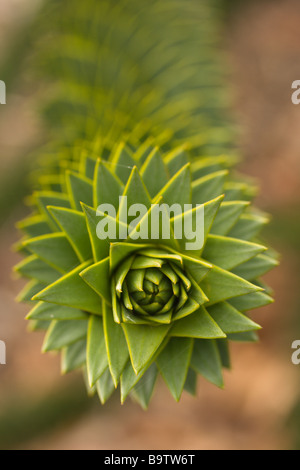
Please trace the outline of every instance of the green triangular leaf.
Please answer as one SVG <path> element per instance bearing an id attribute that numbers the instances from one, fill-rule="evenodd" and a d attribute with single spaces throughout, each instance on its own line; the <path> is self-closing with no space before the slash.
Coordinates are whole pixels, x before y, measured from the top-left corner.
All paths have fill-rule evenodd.
<path id="1" fill-rule="evenodd" d="M 258 254 L 266 250 L 264 246 L 232 238 L 215 235 L 209 235 L 202 254 L 203 258 L 212 263 L 226 270 L 230 270 L 239 265 L 252 258 Z"/>
<path id="2" fill-rule="evenodd" d="M 25 319 L 32 320 L 40 320 L 44 321 L 61 320 L 75 320 L 88 319 L 88 315 L 84 312 L 80 310 L 74 308 L 66 307 L 60 305 L 50 304 L 46 302 L 39 302 L 30 312 Z"/>
<path id="3" fill-rule="evenodd" d="M 153 151 L 155 147 L 154 148 L 153 138 L 150 137 L 139 145 L 134 155 L 135 159 L 138 163 L 140 169 L 152 151 Z"/>
<path id="4" fill-rule="evenodd" d="M 223 202 L 221 205 L 212 227 L 211 229 L 211 233 L 217 235 L 221 235 L 225 236 L 234 226 L 242 214 L 249 205 L 249 202 L 241 201 L 232 201 L 228 202 Z"/>
<path id="5" fill-rule="evenodd" d="M 217 339 L 216 342 L 218 349 L 222 365 L 222 367 L 229 369 L 231 368 L 230 354 L 229 351 L 229 343 L 228 339 Z"/>
<path id="6" fill-rule="evenodd" d="M 175 175 L 179 170 L 189 163 L 189 158 L 186 149 L 186 145 L 185 145 L 175 149 L 167 155 L 166 159 L 166 163 L 168 168 L 169 173 L 171 177 Z"/>
<path id="7" fill-rule="evenodd" d="M 66 181 L 71 203 L 73 209 L 79 211 L 81 210 L 81 203 L 84 203 L 88 205 L 93 205 L 93 186 L 91 181 L 87 178 L 74 172 L 68 171 L 66 173 Z"/>
<path id="8" fill-rule="evenodd" d="M 244 200 L 251 201 L 256 197 L 258 193 L 258 189 L 256 185 L 249 181 L 246 182 L 246 184 L 241 183 L 237 182 L 230 182 L 230 181 L 225 184 L 226 201 L 240 200 Z"/>
<path id="9" fill-rule="evenodd" d="M 159 193 L 157 197 L 162 196 L 165 203 L 171 206 L 176 203 L 181 205 L 182 209 L 183 209 L 184 204 L 188 204 L 191 203 L 191 177 L 190 164 L 187 164 L 176 173 L 171 179 L 162 189 Z"/>
<path id="10" fill-rule="evenodd" d="M 197 388 L 197 375 L 193 369 L 189 368 L 185 384 L 184 385 L 184 390 L 186 391 L 193 396 L 197 395 L 196 394 Z"/>
<path id="11" fill-rule="evenodd" d="M 33 332 L 38 331 L 47 331 L 49 328 L 51 324 L 51 321 L 35 320 L 30 320 L 29 323 L 29 331 Z"/>
<path id="12" fill-rule="evenodd" d="M 225 194 L 226 192 L 225 200 L 227 201 L 242 200 L 247 199 L 248 201 L 248 192 L 250 188 L 248 184 L 243 182 L 228 181 L 225 185 Z"/>
<path id="13" fill-rule="evenodd" d="M 142 177 L 145 184 L 149 193 L 152 198 L 166 185 L 168 181 L 168 177 L 164 163 L 161 155 L 157 147 L 150 154 L 145 162 L 142 167 L 141 172 Z"/>
<path id="14" fill-rule="evenodd" d="M 139 381 L 140 380 L 147 369 L 145 368 L 141 370 L 139 374 L 136 374 L 133 369 L 132 365 L 130 361 L 128 361 L 124 370 L 121 376 L 120 384 L 121 396 L 121 403 L 123 404 L 125 401 L 130 392 L 133 388 Z"/>
<path id="15" fill-rule="evenodd" d="M 171 336 L 181 337 L 202 338 L 222 338 L 227 336 L 224 333 L 215 322 L 207 312 L 204 307 L 201 306 L 198 311 L 186 317 L 175 322 L 173 327 L 170 333 Z"/>
<path id="16" fill-rule="evenodd" d="M 127 234 L 128 228 L 126 224 L 122 223 L 106 214 L 100 211 L 96 211 L 88 206 L 82 205 L 84 211 L 86 215 L 87 221 L 87 225 L 92 247 L 93 255 L 95 261 L 100 261 L 108 256 L 111 243 L 119 241 L 119 234 L 121 230 Z M 100 239 L 97 234 L 97 224 L 105 217 L 111 221 L 116 227 L 116 232 L 117 238 L 115 239 L 110 238 L 104 239 Z"/>
<path id="17" fill-rule="evenodd" d="M 65 235 L 61 233 L 53 233 L 55 234 L 46 235 L 34 238 L 24 242 L 24 246 L 43 260 L 50 265 L 62 272 L 67 272 L 75 268 L 79 263 L 79 259 L 71 246 Z"/>
<path id="18" fill-rule="evenodd" d="M 103 298 L 106 302 L 111 303 L 110 278 L 109 263 L 109 259 L 108 257 L 103 260 L 93 265 L 88 267 L 80 272 L 80 275 L 84 282 L 90 286 L 93 290 Z"/>
<path id="19" fill-rule="evenodd" d="M 70 208 L 70 203 L 69 198 L 65 195 L 61 193 L 41 191 L 34 194 L 38 207 L 41 212 L 46 218 L 48 223 L 53 230 L 57 230 L 57 225 L 46 207 L 51 206 Z"/>
<path id="20" fill-rule="evenodd" d="M 33 280 L 28 283 L 25 286 L 18 295 L 16 300 L 19 302 L 27 302 L 31 304 L 33 303 L 32 298 L 34 295 L 38 293 L 41 289 L 45 288 L 45 284 L 35 280 Z"/>
<path id="21" fill-rule="evenodd" d="M 87 285 L 80 276 L 80 273 L 91 263 L 87 262 L 74 269 L 74 270 L 67 274 L 57 281 L 47 287 L 34 296 L 33 300 L 41 300 L 43 301 L 75 308 L 81 309 L 85 311 L 97 314 L 101 314 L 101 298 L 90 288 Z"/>
<path id="22" fill-rule="evenodd" d="M 125 199 L 122 199 L 120 205 L 118 215 L 118 220 L 122 221 L 127 220 L 128 226 L 135 217 L 136 216 L 128 216 L 128 211 L 131 206 L 137 203 L 142 205 L 149 209 L 151 205 L 151 200 L 147 190 L 139 174 L 137 167 L 135 166 L 132 171 L 129 178 L 125 188 L 122 196 L 126 197 L 126 205 L 125 203 Z M 117 207 L 114 208 L 117 209 Z"/>
<path id="23" fill-rule="evenodd" d="M 204 241 L 206 241 L 208 235 L 220 207 L 220 205 L 224 198 L 224 196 L 220 196 L 215 199 L 204 204 Z"/>
<path id="24" fill-rule="evenodd" d="M 77 255 L 82 262 L 92 258 L 92 253 L 89 235 L 87 229 L 86 223 L 86 219 L 85 215 L 81 212 L 76 211 L 67 209 L 52 207 L 48 207 L 48 209 L 52 215 L 59 226 L 65 234 Z"/>
<path id="25" fill-rule="evenodd" d="M 226 155 L 222 155 L 218 157 L 212 156 L 214 157 L 204 157 L 194 160 L 192 164 L 192 168 L 193 180 L 197 179 L 218 171 L 226 169 L 231 167 L 237 163 L 237 159 L 234 157 L 230 157 Z"/>
<path id="26" fill-rule="evenodd" d="M 261 329 L 261 327 L 247 317 L 243 315 L 239 312 L 236 309 L 226 302 L 222 302 L 207 308 L 208 312 L 224 332 L 225 333 L 238 333 L 247 331 L 251 331 Z"/>
<path id="27" fill-rule="evenodd" d="M 157 358 L 156 363 L 171 393 L 177 402 L 180 399 L 186 379 L 190 362 L 193 346 L 193 340 L 190 338 L 177 338 L 175 337 L 170 339 L 166 346 Z"/>
<path id="28" fill-rule="evenodd" d="M 110 248 L 110 267 L 111 271 L 115 270 L 120 263 L 128 257 L 137 251 L 139 251 L 145 248 L 151 247 L 151 245 L 143 245 L 131 243 L 116 242 L 118 243 L 111 243 Z"/>
<path id="29" fill-rule="evenodd" d="M 131 395 L 142 407 L 145 410 L 147 410 L 149 403 L 151 399 L 156 381 L 158 374 L 157 368 L 155 364 L 152 364 L 146 371 L 132 391 Z"/>
<path id="30" fill-rule="evenodd" d="M 247 332 L 228 334 L 228 340 L 239 342 L 256 342 L 260 339 L 259 338 L 256 332 L 252 331 Z"/>
<path id="31" fill-rule="evenodd" d="M 86 222 L 92 250 L 93 256 L 95 262 L 100 261 L 107 257 L 109 252 L 110 242 L 106 239 L 102 240 L 98 238 L 97 233 L 97 225 L 100 220 L 100 214 L 97 214 L 96 210 L 82 203 L 82 208 L 85 214 L 86 218 Z"/>
<path id="32" fill-rule="evenodd" d="M 189 293 L 190 297 L 196 301 L 199 305 L 199 306 L 209 301 L 209 300 L 200 287 L 197 283 L 193 278 L 190 278 L 192 282 L 192 288 L 190 292 Z"/>
<path id="33" fill-rule="evenodd" d="M 121 143 L 117 149 L 114 156 L 112 160 L 112 164 L 116 174 L 121 181 L 122 181 L 125 185 L 130 175 L 132 170 L 136 163 L 131 152 L 128 147 L 126 147 L 124 143 Z"/>
<path id="34" fill-rule="evenodd" d="M 80 159 L 80 173 L 82 174 L 91 180 L 93 179 L 97 160 L 93 157 L 89 157 L 86 153 L 86 151 L 83 151 L 83 152 Z"/>
<path id="35" fill-rule="evenodd" d="M 268 256 L 260 255 L 235 268 L 233 271 L 235 274 L 247 280 L 252 281 L 261 276 L 265 274 L 274 267 L 278 266 L 279 262 L 273 259 Z"/>
<path id="36" fill-rule="evenodd" d="M 105 403 L 110 397 L 113 393 L 115 389 L 115 386 L 110 372 L 108 367 L 97 382 L 96 385 L 97 392 L 100 400 L 102 404 L 106 404 Z"/>
<path id="37" fill-rule="evenodd" d="M 182 250 L 191 254 L 191 256 L 195 253 L 199 253 L 202 249 L 204 244 L 205 238 L 205 209 L 204 205 L 198 205 L 198 206 L 189 210 L 182 212 L 171 219 L 172 229 L 173 227 L 174 234 Z"/>
<path id="38" fill-rule="evenodd" d="M 62 374 L 66 374 L 74 370 L 81 368 L 85 364 L 86 360 L 86 340 L 84 339 L 73 344 L 67 347 L 62 350 L 61 363 L 61 370 Z"/>
<path id="39" fill-rule="evenodd" d="M 217 346 L 216 345 L 216 341 L 212 340 L 203 340 L 199 339 L 195 340 L 193 352 L 191 361 L 191 365 L 195 370 L 209 381 L 221 388 L 223 387 L 222 366 Z"/>
<path id="40" fill-rule="evenodd" d="M 89 323 L 87 337 L 87 368 L 89 384 L 92 388 L 97 381 L 108 367 L 108 361 L 107 357 L 105 339 L 103 325 L 103 318 L 92 315 L 90 318 Z"/>
<path id="41" fill-rule="evenodd" d="M 31 238 L 40 236 L 46 234 L 48 234 L 51 230 L 46 217 L 42 215 L 35 215 L 27 218 L 18 223 L 17 222 L 17 227 L 24 232 Z"/>
<path id="42" fill-rule="evenodd" d="M 58 279 L 62 275 L 58 271 L 51 267 L 35 255 L 33 255 L 26 258 L 16 266 L 15 266 L 14 270 L 23 276 L 34 279 L 42 283 L 51 283 Z"/>
<path id="43" fill-rule="evenodd" d="M 133 368 L 137 374 L 149 363 L 165 338 L 170 328 L 170 325 L 155 326 L 122 324 L 128 346 L 130 356 Z"/>
<path id="44" fill-rule="evenodd" d="M 101 204 L 111 204 L 117 209 L 119 202 L 119 198 L 122 194 L 124 189 L 123 183 L 121 181 L 102 160 L 98 160 L 95 171 L 94 192 L 94 207 L 98 208 L 97 207 Z"/>
<path id="45" fill-rule="evenodd" d="M 243 312 L 264 306 L 274 302 L 273 298 L 267 294 L 263 292 L 256 292 L 253 293 L 234 298 L 229 300 L 229 303 L 239 311 Z"/>
<path id="46" fill-rule="evenodd" d="M 192 204 L 201 204 L 211 200 L 223 194 L 224 194 L 224 184 L 229 171 L 224 170 L 214 173 L 213 173 L 198 179 L 192 183 Z"/>
<path id="47" fill-rule="evenodd" d="M 193 257 L 185 255 L 181 255 L 182 257 L 183 263 L 185 267 L 198 284 L 202 281 L 207 274 L 212 268 L 211 264 Z"/>
<path id="48" fill-rule="evenodd" d="M 191 296 L 190 296 L 185 303 L 173 316 L 173 320 L 178 320 L 186 317 L 191 315 L 194 312 L 198 310 L 200 305 L 204 303 L 202 298 L 200 304 Z"/>
<path id="49" fill-rule="evenodd" d="M 109 364 L 109 368 L 116 387 L 120 377 L 125 367 L 129 357 L 128 347 L 127 346 L 122 327 L 118 324 L 114 322 L 112 310 L 108 305 L 103 302 L 103 316 L 104 324 L 103 322 L 106 347 L 107 355 Z"/>
<path id="50" fill-rule="evenodd" d="M 243 214 L 228 235 L 231 237 L 246 240 L 251 240 L 258 235 L 261 230 L 270 220 L 266 217 L 260 216 L 252 214 Z"/>
<path id="51" fill-rule="evenodd" d="M 209 304 L 211 305 L 231 298 L 257 291 L 261 291 L 262 289 L 229 272 L 215 266 L 209 272 L 203 280 L 201 284 L 201 287 L 209 299 L 210 300 Z"/>
<path id="52" fill-rule="evenodd" d="M 88 320 L 68 320 L 66 321 L 53 321 L 50 326 L 45 337 L 42 350 L 46 352 L 53 350 L 58 350 L 64 347 L 74 343 L 80 340 L 85 338 L 87 334 Z"/>

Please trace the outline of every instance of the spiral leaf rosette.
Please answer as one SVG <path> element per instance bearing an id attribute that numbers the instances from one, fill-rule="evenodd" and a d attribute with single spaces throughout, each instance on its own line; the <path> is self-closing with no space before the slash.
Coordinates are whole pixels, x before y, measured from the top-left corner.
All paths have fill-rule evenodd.
<path id="1" fill-rule="evenodd" d="M 121 144 L 105 160 L 77 153 L 72 161 L 58 173 L 42 178 L 43 187 L 32 195 L 33 214 L 19 224 L 26 235 L 21 244 L 22 251 L 28 256 L 15 269 L 22 275 L 31 279 L 20 295 L 20 299 L 35 304 L 28 316 L 33 329 L 47 329 L 43 351 L 62 350 L 62 372 L 83 369 L 89 391 L 98 393 L 103 404 L 119 385 L 122 403 L 129 394 L 145 408 L 149 403 L 158 375 L 162 376 L 174 398 L 179 400 L 184 389 L 195 395 L 197 374 L 223 388 L 222 367 L 230 368 L 228 341 L 255 341 L 259 326 L 248 317 L 248 311 L 273 301 L 260 277 L 277 264 L 272 252 L 259 243 L 258 234 L 268 219 L 250 207 L 254 189 L 247 184 L 229 180 L 228 171 L 233 162 L 229 157 L 204 157 L 190 162 L 188 152 L 181 147 L 167 153 L 145 145 L 134 151 Z M 204 212 L 203 243 L 200 248 L 190 250 L 191 232 L 182 229 L 182 237 L 177 237 L 175 228 L 184 223 L 185 208 L 192 206 L 188 214 L 194 228 L 199 209 Z M 169 236 L 165 238 L 161 224 L 153 224 L 153 209 L 157 204 L 180 207 L 182 212 L 176 215 L 167 211 L 163 214 L 169 225 Z M 133 223 L 133 215 L 124 222 L 122 201 L 126 195 L 128 206 L 139 203 L 146 207 L 146 213 Z M 99 235 L 99 220 L 103 226 L 115 225 L 114 238 Z M 107 203 L 115 208 L 115 215 L 98 209 Z"/>

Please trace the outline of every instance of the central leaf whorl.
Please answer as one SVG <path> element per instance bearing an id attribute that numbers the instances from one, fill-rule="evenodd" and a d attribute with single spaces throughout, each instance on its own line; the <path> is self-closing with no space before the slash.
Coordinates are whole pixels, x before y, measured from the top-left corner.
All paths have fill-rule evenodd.
<path id="1" fill-rule="evenodd" d="M 174 314 L 184 307 L 189 297 L 189 292 L 192 286 L 191 280 L 184 270 L 181 258 L 177 255 L 165 252 L 156 251 L 151 250 L 142 250 L 127 258 L 120 265 L 113 275 L 115 288 L 112 293 L 113 299 L 113 303 L 123 315 L 122 321 L 126 321 L 126 319 L 129 315 L 141 320 L 160 323 L 171 323 Z"/>

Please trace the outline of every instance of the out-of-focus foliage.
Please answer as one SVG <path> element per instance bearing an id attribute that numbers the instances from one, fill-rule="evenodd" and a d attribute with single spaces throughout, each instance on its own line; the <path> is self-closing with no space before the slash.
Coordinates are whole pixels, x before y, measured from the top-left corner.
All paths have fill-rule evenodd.
<path id="1" fill-rule="evenodd" d="M 55 128 L 54 138 L 71 145 L 84 141 L 84 146 L 89 148 L 90 139 L 97 147 L 97 140 L 105 140 L 110 149 L 121 138 L 136 146 L 150 136 L 159 146 L 171 141 L 173 147 L 187 141 L 203 153 L 220 153 L 232 146 L 233 140 L 231 126 L 226 115 L 228 97 L 226 65 L 220 53 L 221 41 L 219 20 L 220 10 L 218 3 L 213 1 L 175 0 L 139 2 L 135 0 L 102 1 L 90 0 L 83 2 L 74 1 L 52 2 L 46 6 L 40 26 L 42 34 L 35 49 L 35 67 L 40 77 L 48 81 L 48 102 L 45 112 L 51 129 Z"/>

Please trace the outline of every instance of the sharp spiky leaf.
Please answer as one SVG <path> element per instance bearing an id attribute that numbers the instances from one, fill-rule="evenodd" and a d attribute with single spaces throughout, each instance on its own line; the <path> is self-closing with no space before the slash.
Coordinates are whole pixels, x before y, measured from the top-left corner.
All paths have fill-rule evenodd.
<path id="1" fill-rule="evenodd" d="M 153 393 L 154 388 L 158 373 L 158 371 L 155 365 L 156 364 L 152 364 L 145 373 L 140 379 L 133 389 L 131 393 L 133 397 L 141 406 L 145 410 L 147 409 Z"/>
<path id="2" fill-rule="evenodd" d="M 219 387 L 223 388 L 222 365 L 220 358 L 218 349 L 215 340 L 203 340 L 199 339 L 195 340 L 191 362 L 191 367 L 208 380 Z"/>
<path id="3" fill-rule="evenodd" d="M 195 371 L 191 368 L 189 368 L 185 384 L 184 385 L 184 390 L 185 390 L 194 397 L 196 395 L 197 385 L 197 375 Z"/>
<path id="4" fill-rule="evenodd" d="M 230 354 L 229 349 L 229 343 L 228 339 L 217 339 L 216 342 L 218 349 L 222 365 L 224 368 L 229 369 L 231 368 Z"/>
<path id="5" fill-rule="evenodd" d="M 158 149 L 156 147 L 150 154 L 144 164 L 141 170 L 141 174 L 151 197 L 154 198 L 159 192 L 168 182 L 168 177 L 164 163 L 161 155 Z"/>
<path id="6" fill-rule="evenodd" d="M 15 271 L 21 275 L 25 277 L 39 281 L 46 284 L 51 283 L 58 279 L 61 275 L 61 273 L 48 265 L 38 257 L 35 255 L 33 255 L 28 257 L 20 263 L 15 267 Z"/>
<path id="7" fill-rule="evenodd" d="M 183 319 L 177 321 L 174 325 L 171 331 L 171 335 L 180 337 L 203 338 L 222 338 L 227 336 L 225 334 L 202 306 L 199 310 Z"/>
<path id="8" fill-rule="evenodd" d="M 86 361 L 86 338 L 68 346 L 62 350 L 62 355 L 61 368 L 62 374 L 66 374 L 80 368 L 85 365 Z"/>
<path id="9" fill-rule="evenodd" d="M 191 165 L 187 164 L 177 172 L 162 190 L 160 191 L 159 196 L 162 196 L 165 203 L 171 206 L 174 204 L 180 204 L 183 208 L 184 204 L 187 204 L 191 203 L 191 173 L 190 166 Z"/>
<path id="10" fill-rule="evenodd" d="M 103 320 L 101 317 L 91 316 L 89 322 L 87 337 L 87 370 L 89 383 L 92 388 L 97 381 L 108 367 L 108 360 L 106 352 L 106 348 L 104 332 L 103 325 Z"/>
<path id="11" fill-rule="evenodd" d="M 113 317 L 112 309 L 103 303 L 103 320 L 104 332 L 109 368 L 114 382 L 116 386 L 124 369 L 129 358 L 129 354 L 124 334 L 121 326 L 115 323 Z"/>
<path id="12" fill-rule="evenodd" d="M 208 296 L 210 305 L 218 302 L 243 295 L 262 290 L 262 289 L 255 285 L 250 283 L 242 278 L 235 275 L 229 272 L 215 266 L 210 271 L 204 279 L 202 284 L 204 292 Z"/>
<path id="13" fill-rule="evenodd" d="M 67 172 L 66 176 L 67 180 L 67 185 L 69 192 L 70 197 L 71 205 L 74 210 L 81 211 L 81 203 L 84 203 L 88 205 L 93 205 L 93 187 L 92 182 L 87 179 L 87 178 L 77 174 L 73 172 Z"/>
<path id="14" fill-rule="evenodd" d="M 87 285 L 79 274 L 90 264 L 89 262 L 81 265 L 55 282 L 44 289 L 34 296 L 33 300 L 41 300 L 47 302 L 53 303 L 84 310 L 96 314 L 101 314 L 101 298 L 90 288 Z"/>
<path id="15" fill-rule="evenodd" d="M 224 185 L 227 174 L 228 176 L 228 171 L 225 170 L 207 175 L 193 182 L 192 187 L 192 200 L 193 204 L 199 204 L 204 203 L 217 197 L 224 193 Z"/>
<path id="16" fill-rule="evenodd" d="M 169 325 L 156 326 L 132 325 L 123 324 L 123 327 L 127 342 L 131 360 L 134 371 L 138 374 L 151 360 L 166 336 L 170 328 Z"/>
<path id="17" fill-rule="evenodd" d="M 43 352 L 47 352 L 53 350 L 58 350 L 70 345 L 86 337 L 88 324 L 88 320 L 68 320 L 64 321 L 53 321 L 45 337 L 43 345 Z"/>
<path id="18" fill-rule="evenodd" d="M 223 202 L 220 207 L 219 211 L 214 221 L 211 231 L 212 234 L 219 235 L 227 235 L 228 233 L 234 226 L 239 219 L 241 215 L 249 205 L 249 202 L 243 201 L 232 201 L 228 202 Z"/>
<path id="19" fill-rule="evenodd" d="M 171 393 L 177 402 L 180 399 L 186 380 L 192 352 L 193 344 L 193 340 L 190 338 L 171 338 L 167 345 L 155 361 Z M 173 360 L 170 362 L 170 357 Z"/>
<path id="20" fill-rule="evenodd" d="M 135 385 L 138 383 L 145 372 L 146 369 L 140 371 L 139 374 L 136 374 L 132 366 L 131 361 L 128 361 L 124 370 L 121 376 L 120 384 L 121 394 L 121 403 L 123 404 L 125 401 L 127 397 Z"/>
<path id="21" fill-rule="evenodd" d="M 88 234 L 86 226 L 86 220 L 84 215 L 82 212 L 66 209 L 61 208 L 49 207 L 50 212 L 62 230 L 65 234 L 71 245 L 81 261 L 82 262 L 92 258 L 92 252 Z"/>
<path id="22" fill-rule="evenodd" d="M 40 236 L 24 242 L 25 247 L 38 256 L 47 263 L 62 272 L 67 272 L 75 268 L 80 262 L 75 252 L 66 237 L 63 233 L 55 233 L 53 234 Z"/>
<path id="23" fill-rule="evenodd" d="M 106 163 L 100 160 L 97 163 L 95 171 L 94 196 L 94 207 L 97 207 L 101 204 L 112 204 L 114 208 L 118 207 L 119 201 L 119 197 L 122 195 L 124 187 L 122 183 L 119 179 L 111 170 Z"/>
<path id="24" fill-rule="evenodd" d="M 114 381 L 113 380 L 109 369 L 107 368 L 98 381 L 97 380 L 96 386 L 97 392 L 100 400 L 102 404 L 105 404 L 106 402 L 110 397 L 113 393 L 115 389 Z"/>
<path id="25" fill-rule="evenodd" d="M 223 236 L 209 235 L 204 250 L 202 254 L 203 258 L 224 269 L 231 270 L 237 266 L 249 260 L 265 250 L 266 248 L 260 245 Z"/>
<path id="26" fill-rule="evenodd" d="M 208 312 L 216 322 L 226 334 L 231 333 L 238 333 L 248 331 L 259 330 L 260 326 L 238 311 L 226 302 L 222 302 L 211 306 L 213 307 L 208 307 Z"/>
<path id="27" fill-rule="evenodd" d="M 109 258 L 106 258 L 98 263 L 92 265 L 85 268 L 83 267 L 80 273 L 80 276 L 84 282 L 92 288 L 98 295 L 103 297 L 106 301 L 110 303 L 111 299 L 109 280 Z"/>
<path id="28" fill-rule="evenodd" d="M 88 314 L 80 310 L 73 308 L 67 307 L 60 305 L 51 304 L 46 302 L 39 302 L 29 313 L 26 318 L 30 320 L 40 320 L 44 321 L 63 320 L 80 320 L 88 318 Z"/>

